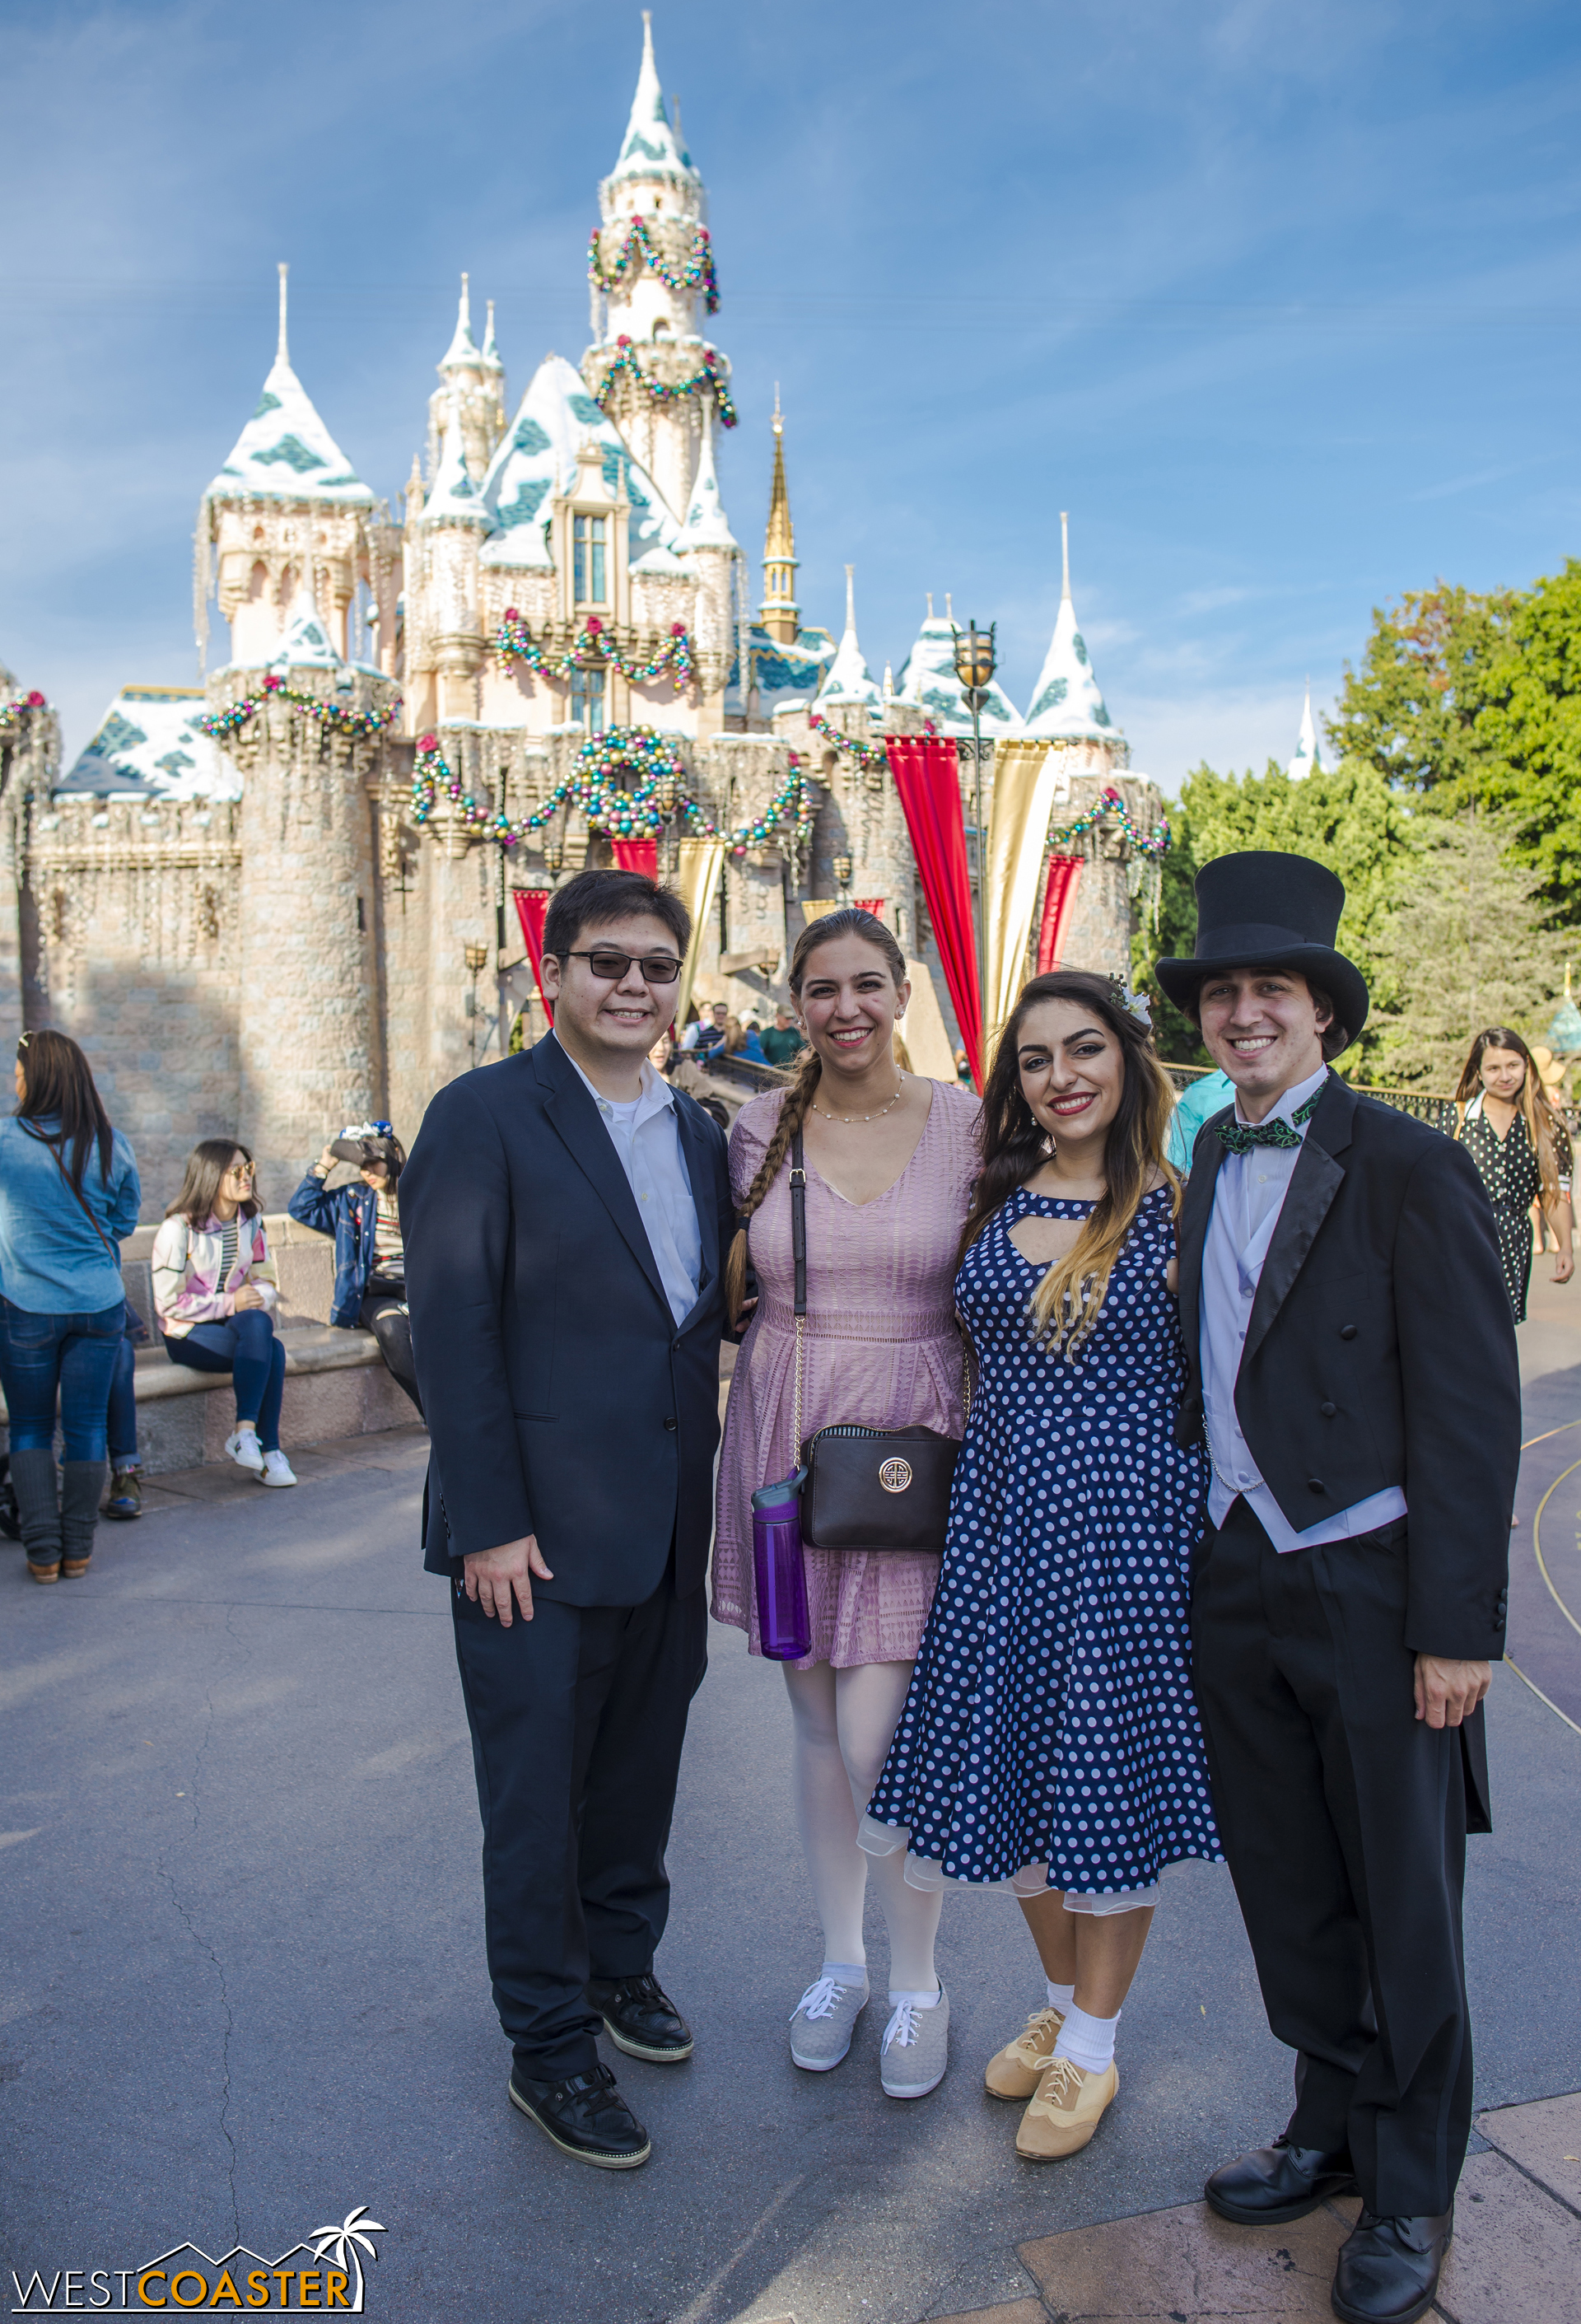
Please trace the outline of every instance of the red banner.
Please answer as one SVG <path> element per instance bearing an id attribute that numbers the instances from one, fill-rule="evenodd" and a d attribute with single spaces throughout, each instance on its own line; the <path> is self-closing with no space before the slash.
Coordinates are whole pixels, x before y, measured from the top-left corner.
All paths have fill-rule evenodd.
<path id="1" fill-rule="evenodd" d="M 969 871 L 961 801 L 956 748 L 952 738 L 890 736 L 885 740 L 949 991 L 975 1084 L 982 1088 L 982 1015 Z"/>
<path id="2" fill-rule="evenodd" d="M 1060 965 L 1071 925 L 1082 864 L 1082 858 L 1052 855 L 1048 861 L 1047 878 L 1037 946 L 1036 973 L 1041 975 Z"/>
<path id="3" fill-rule="evenodd" d="M 527 952 L 543 1004 L 551 1025 L 553 1021 L 553 1009 L 543 991 L 542 968 L 544 923 L 552 890 L 514 889 L 512 892 Z"/>
<path id="4" fill-rule="evenodd" d="M 617 867 L 624 871 L 639 872 L 653 880 L 657 878 L 657 838 L 612 838 L 611 843 Z"/>
<path id="5" fill-rule="evenodd" d="M 879 898 L 854 899 L 856 908 L 867 911 L 876 918 L 883 919 L 886 899 Z"/>

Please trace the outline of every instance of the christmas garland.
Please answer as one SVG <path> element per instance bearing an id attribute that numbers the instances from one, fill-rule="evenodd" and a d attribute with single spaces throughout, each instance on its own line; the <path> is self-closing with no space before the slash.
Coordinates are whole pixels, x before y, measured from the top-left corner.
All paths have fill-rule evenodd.
<path id="1" fill-rule="evenodd" d="M 617 289 L 628 274 L 645 263 L 649 272 L 673 293 L 703 288 L 707 313 L 716 313 L 720 300 L 714 259 L 707 228 L 700 225 L 695 231 L 691 257 L 677 272 L 672 271 L 656 249 L 646 220 L 639 215 L 634 217 L 625 237 L 612 261 L 606 265 L 602 255 L 602 227 L 595 227 L 589 242 L 588 277 L 597 289 L 607 293 Z"/>
<path id="2" fill-rule="evenodd" d="M 290 688 L 280 676 L 270 671 L 263 678 L 263 698 L 246 696 L 225 712 L 204 715 L 198 722 L 201 731 L 214 740 L 224 742 L 237 733 L 259 714 L 269 696 L 281 700 L 299 715 L 311 717 L 338 734 L 363 740 L 386 732 L 393 725 L 401 706 L 400 698 L 384 708 L 369 711 L 354 711 L 310 693 Z"/>
<path id="3" fill-rule="evenodd" d="M 23 696 L 18 696 L 6 702 L 0 702 L 0 741 L 19 732 L 32 715 L 49 708 L 45 694 L 35 689 Z"/>
<path id="4" fill-rule="evenodd" d="M 1120 794 L 1110 786 L 1105 789 L 1093 807 L 1070 825 L 1049 833 L 1049 844 L 1060 851 L 1107 817 L 1117 817 L 1130 844 L 1139 853 L 1160 858 L 1171 844 L 1171 831 L 1167 820 L 1161 820 L 1149 836 L 1135 823 Z"/>
<path id="5" fill-rule="evenodd" d="M 739 417 L 719 368 L 719 358 L 713 347 L 704 346 L 702 367 L 685 380 L 671 384 L 649 376 L 642 369 L 630 335 L 622 334 L 617 338 L 617 356 L 593 398 L 602 410 L 606 410 L 617 377 L 623 371 L 629 373 L 654 403 L 667 403 L 701 392 L 712 390 L 722 425 L 727 429 L 735 427 Z"/>
<path id="6" fill-rule="evenodd" d="M 813 708 L 808 711 L 808 722 L 811 728 L 838 749 L 850 754 L 863 772 L 887 771 L 889 764 L 884 747 L 864 744 L 853 740 L 830 725 L 825 718 Z"/>
<path id="7" fill-rule="evenodd" d="M 644 667 L 622 654 L 598 615 L 588 615 L 581 632 L 559 660 L 551 659 L 533 641 L 529 627 L 516 608 L 507 608 L 491 645 L 502 671 L 514 660 L 542 675 L 559 679 L 589 667 L 611 667 L 630 683 L 641 684 L 667 674 L 677 695 L 692 683 L 694 672 L 692 644 L 685 622 L 672 623 L 670 633 Z"/>
<path id="8" fill-rule="evenodd" d="M 456 805 L 463 827 L 507 851 L 546 825 L 561 807 L 580 808 L 590 825 L 618 838 L 657 837 L 666 823 L 685 817 L 696 835 L 724 839 L 738 857 L 793 825 L 798 844 L 806 844 L 814 815 L 798 758 L 793 752 L 787 779 L 762 815 L 724 835 L 704 814 L 685 786 L 685 770 L 670 739 L 648 727 L 625 727 L 591 736 L 580 746 L 578 769 L 537 810 L 513 822 L 502 813 L 482 807 L 446 763 L 433 733 L 418 738 L 410 812 L 419 828 L 430 820 L 441 792 Z M 636 778 L 631 788 L 621 783 L 620 777 Z"/>

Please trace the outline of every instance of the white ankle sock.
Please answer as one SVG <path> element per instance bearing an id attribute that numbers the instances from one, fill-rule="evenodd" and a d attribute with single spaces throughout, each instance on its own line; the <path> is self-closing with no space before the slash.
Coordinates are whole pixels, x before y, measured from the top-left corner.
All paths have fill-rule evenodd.
<path id="1" fill-rule="evenodd" d="M 837 1983 L 847 1987 L 856 1987 L 866 1984 L 868 1973 L 865 1965 L 834 1962 L 825 1960 L 822 1966 L 821 1976 L 832 1978 Z"/>
<path id="2" fill-rule="evenodd" d="M 1074 1984 L 1062 1984 L 1046 1978 L 1047 2006 L 1068 2015 L 1073 2004 Z"/>
<path id="3" fill-rule="evenodd" d="M 1104 2073 L 1112 2061 L 1120 2012 L 1109 2018 L 1097 2016 L 1081 2010 L 1071 1998 L 1055 2047 L 1055 2057 L 1067 2057 L 1087 2072 Z"/>
<path id="4" fill-rule="evenodd" d="M 942 1987 L 936 1987 L 931 1993 L 914 1990 L 889 1989 L 887 1997 L 890 2005 L 895 2007 L 904 2003 L 909 2003 L 920 2008 L 930 2009 L 937 2006 L 942 1997 Z"/>

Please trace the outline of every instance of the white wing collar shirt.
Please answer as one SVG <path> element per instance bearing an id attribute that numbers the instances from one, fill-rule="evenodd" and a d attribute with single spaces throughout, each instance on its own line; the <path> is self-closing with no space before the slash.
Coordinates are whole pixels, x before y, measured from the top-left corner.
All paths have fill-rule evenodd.
<path id="1" fill-rule="evenodd" d="M 562 1050 L 594 1101 L 634 1194 L 675 1323 L 679 1325 L 695 1305 L 699 1294 L 702 1259 L 701 1231 L 676 1121 L 675 1093 L 646 1056 L 641 1065 L 641 1091 L 638 1099 L 618 1104 L 604 1097 L 562 1045 Z"/>
<path id="2" fill-rule="evenodd" d="M 1236 1495 L 1244 1497 L 1278 1552 L 1286 1553 L 1365 1535 L 1407 1515 L 1405 1496 L 1393 1487 L 1299 1532 L 1288 1521 L 1259 1472 L 1241 1430 L 1234 1399 L 1236 1379 L 1260 1278 L 1301 1152 L 1301 1143 L 1288 1147 L 1255 1147 L 1244 1155 L 1227 1151 L 1220 1163 L 1202 1265 L 1200 1353 L 1206 1429 L 1212 1469 L 1208 1513 L 1216 1527 L 1222 1525 Z M 1291 1118 L 1321 1087 L 1328 1074 L 1328 1065 L 1285 1092 L 1265 1120 L 1282 1119 L 1303 1143 L 1309 1124 Z M 1236 1119 L 1245 1120 L 1236 1099 Z"/>

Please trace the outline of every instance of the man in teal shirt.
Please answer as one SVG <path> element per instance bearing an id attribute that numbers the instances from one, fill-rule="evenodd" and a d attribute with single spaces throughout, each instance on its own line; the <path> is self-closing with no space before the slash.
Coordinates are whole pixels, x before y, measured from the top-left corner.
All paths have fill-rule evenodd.
<path id="1" fill-rule="evenodd" d="M 1234 1102 L 1235 1087 L 1227 1074 L 1218 1069 L 1194 1077 L 1177 1100 L 1166 1142 L 1166 1158 L 1181 1174 L 1190 1175 L 1195 1141 L 1204 1123 Z"/>
<path id="2" fill-rule="evenodd" d="M 775 1026 L 759 1036 L 763 1050 L 768 1062 L 778 1068 L 793 1063 L 804 1046 L 803 1037 L 796 1028 L 787 1010 L 781 1006 L 777 1010 Z"/>

